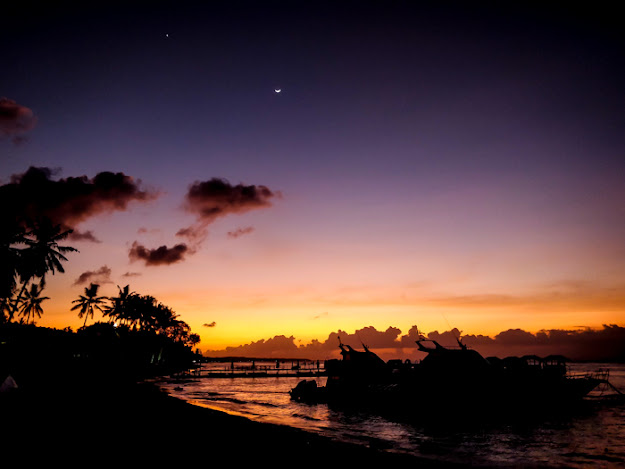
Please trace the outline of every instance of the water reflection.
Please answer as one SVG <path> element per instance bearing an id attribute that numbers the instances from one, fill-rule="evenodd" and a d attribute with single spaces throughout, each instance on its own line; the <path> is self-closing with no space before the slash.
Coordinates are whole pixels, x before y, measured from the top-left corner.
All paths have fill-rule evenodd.
<path id="1" fill-rule="evenodd" d="M 419 420 L 369 413 L 354 409 L 336 408 L 323 404 L 310 405 L 291 401 L 288 391 L 297 384 L 299 378 L 224 378 L 220 379 L 200 379 L 183 384 L 182 390 L 174 391 L 178 383 L 163 383 L 163 387 L 172 394 L 197 404 L 260 421 L 292 426 L 334 438 L 390 451 L 401 451 L 444 460 L 470 462 L 476 464 L 501 466 L 516 465 L 565 465 L 571 467 L 586 467 L 591 464 L 606 467 L 625 466 L 625 404 L 612 405 L 593 401 L 565 415 L 540 416 L 514 421 L 481 419 L 459 414 L 442 416 L 436 419 Z M 625 389 L 625 365 L 611 365 L 611 382 L 621 389 Z M 576 365 L 578 371 L 594 370 L 601 364 Z M 317 378 L 319 386 L 325 385 L 325 378 Z M 599 389 L 593 395 L 599 396 L 603 390 Z"/>

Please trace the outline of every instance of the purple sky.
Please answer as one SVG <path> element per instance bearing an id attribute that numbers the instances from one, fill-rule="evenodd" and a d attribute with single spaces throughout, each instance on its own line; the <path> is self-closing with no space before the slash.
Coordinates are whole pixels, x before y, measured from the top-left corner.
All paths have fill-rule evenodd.
<path id="1" fill-rule="evenodd" d="M 232 346 L 281 334 L 309 340 L 337 330 L 369 326 L 445 328 L 439 309 L 444 309 L 458 328 L 475 333 L 492 333 L 516 325 L 530 330 L 623 322 L 625 276 L 625 46 L 614 12 L 544 8 L 525 2 L 513 7 L 457 6 L 471 2 L 253 2 L 173 2 L 107 3 L 79 6 L 9 7 L 0 36 L 3 67 L 0 94 L 21 108 L 21 127 L 6 101 L 0 119 L 0 184 L 33 166 L 59 169 L 54 179 L 121 171 L 161 195 L 156 200 L 85 221 L 77 229 L 91 231 L 102 243 L 81 242 L 64 279 L 54 279 L 42 325 L 80 322 L 65 312 L 82 287 L 71 286 L 82 273 L 107 267 L 113 272 L 103 292 L 112 295 L 132 271 L 135 290 L 152 294 L 174 308 L 195 329 L 214 321 L 217 326 L 199 331 L 205 345 Z M 198 214 L 183 208 L 189 185 L 221 177 L 233 184 L 264 186 L 276 194 L 269 204 L 242 212 L 233 210 L 207 227 L 207 239 L 189 249 L 176 265 L 145 265 L 129 254 L 135 240 L 148 249 L 179 244 L 178 230 L 201 222 Z M 569 297 L 555 305 L 552 298 Z"/>

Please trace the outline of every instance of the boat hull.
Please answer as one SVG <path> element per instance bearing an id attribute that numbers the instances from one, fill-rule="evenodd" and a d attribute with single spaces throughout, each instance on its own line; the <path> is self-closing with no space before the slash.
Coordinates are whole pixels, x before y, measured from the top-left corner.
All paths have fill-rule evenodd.
<path id="1" fill-rule="evenodd" d="M 426 347 L 421 339 L 418 343 L 420 350 L 429 354 L 419 363 L 394 361 L 386 363 L 369 350 L 361 352 L 340 344 L 343 360 L 333 360 L 326 362 L 327 380 L 326 386 L 317 386 L 316 381 L 301 382 L 291 392 L 291 398 L 303 402 L 325 402 L 347 406 L 394 409 L 404 413 L 472 412 L 476 413 L 493 412 L 497 413 L 542 411 L 565 408 L 579 402 L 601 383 L 606 382 L 607 377 L 589 375 L 575 376 L 568 375 L 564 357 L 550 356 L 543 359 L 535 356 L 511 357 L 501 360 L 493 358 L 486 359 L 477 352 L 462 345 L 458 348 L 443 347 L 435 342 L 433 347 Z"/>

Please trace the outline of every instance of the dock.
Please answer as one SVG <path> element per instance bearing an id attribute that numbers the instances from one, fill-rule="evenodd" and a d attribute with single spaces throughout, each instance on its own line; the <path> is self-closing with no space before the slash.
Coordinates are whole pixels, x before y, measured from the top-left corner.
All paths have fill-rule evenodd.
<path id="1" fill-rule="evenodd" d="M 178 377 L 199 378 L 290 378 L 299 377 L 304 378 L 308 377 L 311 378 L 327 376 L 326 371 L 322 364 L 309 363 L 299 364 L 294 363 L 289 365 L 283 364 L 279 366 L 270 365 L 238 364 L 230 363 L 223 366 L 199 367 L 181 373 Z"/>

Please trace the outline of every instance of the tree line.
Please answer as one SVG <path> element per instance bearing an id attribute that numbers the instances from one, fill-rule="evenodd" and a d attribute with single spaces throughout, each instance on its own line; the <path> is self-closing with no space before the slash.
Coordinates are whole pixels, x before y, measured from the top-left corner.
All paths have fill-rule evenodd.
<path id="1" fill-rule="evenodd" d="M 35 324 L 35 319 L 43 314 L 42 303 L 50 297 L 43 296 L 47 274 L 64 273 L 63 262 L 67 261 L 65 254 L 78 251 L 73 247 L 60 244 L 71 234 L 72 230 L 65 230 L 47 218 L 41 218 L 35 221 L 29 220 L 18 223 L 4 223 L 0 229 L 0 325 L 15 322 L 26 324 Z M 199 335 L 191 333 L 190 327 L 169 307 L 164 305 L 151 296 L 131 292 L 128 284 L 123 288 L 118 287 L 118 295 L 114 297 L 98 296 L 99 285 L 92 282 L 74 302 L 73 310 L 78 310 L 78 316 L 84 319 L 83 329 L 89 317 L 93 319 L 95 310 L 102 312 L 102 317 L 112 324 L 133 330 L 138 330 L 165 336 L 176 342 L 191 346 L 199 343 Z"/>
<path id="2" fill-rule="evenodd" d="M 141 295 L 130 291 L 129 284 L 122 288 L 118 287 L 118 295 L 114 297 L 98 296 L 99 285 L 91 283 L 80 297 L 72 302 L 76 305 L 71 310 L 79 310 L 78 317 L 85 317 L 84 327 L 88 318 L 93 318 L 95 310 L 101 311 L 103 318 L 108 318 L 108 322 L 134 330 L 140 330 L 166 336 L 175 341 L 193 346 L 199 342 L 199 335 L 191 333 L 190 328 L 185 322 L 178 319 L 178 315 L 169 307 L 159 302 L 153 297 L 149 295 Z"/>

